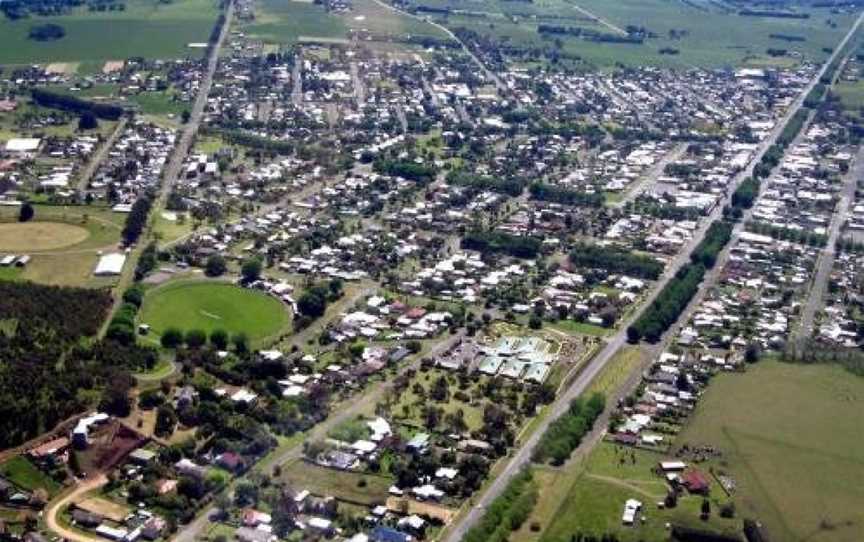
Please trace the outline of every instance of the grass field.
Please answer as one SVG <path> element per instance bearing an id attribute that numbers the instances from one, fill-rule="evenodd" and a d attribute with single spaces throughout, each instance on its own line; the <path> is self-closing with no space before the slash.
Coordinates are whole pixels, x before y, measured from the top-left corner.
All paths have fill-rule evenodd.
<path id="1" fill-rule="evenodd" d="M 679 443 L 710 444 L 720 448 L 725 455 L 717 467 L 728 471 L 736 480 L 738 491 L 735 498 L 738 509 L 747 515 L 759 518 L 767 526 L 771 540 L 822 542 L 860 541 L 864 526 L 864 451 L 860 444 L 864 421 L 860 414 L 864 405 L 864 380 L 834 366 L 796 366 L 767 361 L 751 367 L 745 375 L 724 374 L 714 380 L 699 405 L 694 416 L 679 438 Z"/>
<path id="2" fill-rule="evenodd" d="M 123 59 L 135 56 L 150 58 L 180 58 L 201 55 L 201 49 L 193 50 L 187 47 L 188 43 L 207 41 L 218 12 L 218 3 L 214 0 L 175 0 L 169 3 L 163 3 L 156 0 L 129 0 L 124 11 L 94 13 L 82 8 L 68 15 L 52 17 L 34 17 L 14 21 L 0 17 L 0 64 L 24 64 L 49 62 L 100 61 Z M 27 38 L 31 26 L 46 23 L 60 24 L 66 31 L 65 38 L 51 42 L 38 42 Z"/>
<path id="3" fill-rule="evenodd" d="M 7 479 L 16 485 L 28 491 L 32 491 L 40 488 L 46 490 L 51 497 L 61 488 L 59 484 L 41 472 L 23 456 L 17 456 L 0 465 L 0 474 Z"/>
<path id="4" fill-rule="evenodd" d="M 242 288 L 225 283 L 195 280 L 170 282 L 148 291 L 141 312 L 141 322 L 150 324 L 157 336 L 169 327 L 177 327 L 183 330 L 200 329 L 208 333 L 216 329 L 223 329 L 231 333 L 245 332 L 254 343 L 276 334 L 288 325 L 289 320 L 287 311 L 280 301 L 261 292 Z"/>
<path id="5" fill-rule="evenodd" d="M 389 487 L 393 484 L 393 479 L 386 476 L 373 475 L 335 470 L 317 466 L 301 460 L 283 466 L 281 478 L 298 491 L 307 490 L 317 496 L 332 496 L 340 500 L 362 505 L 382 504 L 387 500 Z"/>

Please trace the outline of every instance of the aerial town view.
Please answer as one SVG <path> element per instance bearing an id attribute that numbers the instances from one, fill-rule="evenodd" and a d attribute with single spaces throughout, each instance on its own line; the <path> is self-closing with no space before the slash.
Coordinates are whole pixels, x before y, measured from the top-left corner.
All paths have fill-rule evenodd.
<path id="1" fill-rule="evenodd" d="M 864 521 L 864 0 L 0 0 L 0 542 L 863 542 Z"/>

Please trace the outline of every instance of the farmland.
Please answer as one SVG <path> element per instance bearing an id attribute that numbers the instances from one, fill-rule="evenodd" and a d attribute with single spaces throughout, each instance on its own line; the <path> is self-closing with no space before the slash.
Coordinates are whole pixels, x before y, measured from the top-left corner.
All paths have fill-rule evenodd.
<path id="1" fill-rule="evenodd" d="M 224 283 L 197 281 L 175 281 L 151 290 L 146 296 L 141 314 L 141 321 L 151 325 L 157 335 L 172 326 L 185 330 L 199 329 L 209 333 L 216 329 L 223 329 L 231 333 L 246 333 L 253 342 L 274 335 L 288 324 L 288 315 L 281 302 L 260 292 L 244 289 Z"/>
<path id="2" fill-rule="evenodd" d="M 807 19 L 746 17 L 725 11 L 709 1 L 675 2 L 664 0 L 626 0 L 611 2 L 604 0 L 578 1 L 578 9 L 574 4 L 550 0 L 528 5 L 493 1 L 473 2 L 468 10 L 462 3 L 436 0 L 422 0 L 413 5 L 461 10 L 444 18 L 436 15 L 436 20 L 452 29 L 463 27 L 503 40 L 511 44 L 532 47 L 552 46 L 552 39 L 545 39 L 536 31 L 539 24 L 556 25 L 621 35 L 628 26 L 641 27 L 653 34 L 641 44 L 600 42 L 562 36 L 562 51 L 577 56 L 591 65 L 603 68 L 620 64 L 633 66 L 646 64 L 673 67 L 748 65 L 775 65 L 779 61 L 793 61 L 793 57 L 770 57 L 765 50 L 772 48 L 786 48 L 812 61 L 822 61 L 828 56 L 827 52 L 848 29 L 854 17 L 845 13 L 833 13 L 827 9 L 811 9 Z M 771 38 L 771 35 L 807 36 L 805 41 L 791 44 Z M 661 54 L 660 49 L 676 49 L 676 54 Z"/>
<path id="3" fill-rule="evenodd" d="M 800 366 L 764 362 L 750 368 L 745 375 L 721 375 L 712 383 L 690 423 L 679 437 L 678 444 L 710 444 L 719 448 L 724 455 L 717 465 L 734 476 L 738 489 L 734 500 L 744 516 L 756 516 L 765 524 L 773 540 L 850 541 L 859 539 L 864 516 L 858 504 L 864 499 L 864 476 L 861 467 L 864 455 L 858 444 L 864 425 L 859 414 L 864 394 L 864 381 L 835 366 L 814 365 Z"/>
<path id="4" fill-rule="evenodd" d="M 124 11 L 94 13 L 82 9 L 65 16 L 32 18 L 14 21 L 4 18 L 0 19 L 0 64 L 22 64 L 37 63 L 116 60 L 136 56 L 147 58 L 181 58 L 201 54 L 187 48 L 188 43 L 207 41 L 217 14 L 217 3 L 212 0 L 180 0 L 168 4 L 150 0 L 131 0 Z M 56 41 L 41 42 L 28 39 L 28 33 L 37 20 L 39 24 L 51 23 L 61 25 L 65 30 L 66 36 Z"/>

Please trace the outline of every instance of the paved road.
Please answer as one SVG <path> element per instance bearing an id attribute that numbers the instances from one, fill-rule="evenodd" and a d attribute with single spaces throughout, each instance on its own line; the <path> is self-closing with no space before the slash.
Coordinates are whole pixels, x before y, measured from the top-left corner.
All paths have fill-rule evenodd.
<path id="1" fill-rule="evenodd" d="M 685 152 L 689 144 L 686 141 L 678 144 L 661 158 L 658 162 L 649 168 L 637 181 L 627 188 L 624 195 L 620 201 L 615 204 L 615 207 L 622 208 L 627 204 L 635 199 L 644 192 L 646 185 L 651 185 L 655 183 L 658 177 L 663 174 L 667 165 L 679 159 Z"/>
<path id="2" fill-rule="evenodd" d="M 808 338 L 813 334 L 815 316 L 818 309 L 822 307 L 828 281 L 833 265 L 836 254 L 836 245 L 843 225 L 847 219 L 850 206 L 855 197 L 858 180 L 864 178 L 864 147 L 862 147 L 855 158 L 854 163 L 848 174 L 844 176 L 844 187 L 837 207 L 832 217 L 829 231 L 827 244 L 821 252 L 817 264 L 816 273 L 806 302 L 803 308 L 800 324 L 795 333 L 795 339 L 803 339 Z"/>
<path id="3" fill-rule="evenodd" d="M 163 171 L 163 181 L 157 201 L 153 208 L 156 213 L 161 212 L 169 195 L 181 173 L 183 163 L 188 154 L 201 123 L 216 69 L 218 64 L 219 54 L 222 46 L 231 26 L 234 10 L 233 2 L 229 2 L 225 10 L 225 20 L 216 44 L 211 48 L 205 71 L 201 80 L 197 95 L 190 113 L 189 121 L 181 129 L 180 138 Z"/>
<path id="4" fill-rule="evenodd" d="M 303 60 L 302 53 L 298 52 L 295 57 L 292 72 L 292 103 L 297 107 L 301 107 L 303 100 L 302 77 L 302 66 Z"/>
<path id="5" fill-rule="evenodd" d="M 129 118 L 123 116 L 119 121 L 110 135 L 97 150 L 80 174 L 77 187 L 79 194 L 84 194 L 88 187 L 88 185 L 93 176 L 110 151 L 116 141 L 125 128 Z"/>
<path id="6" fill-rule="evenodd" d="M 475 505 L 456 523 L 452 524 L 441 538 L 442 542 L 460 542 L 471 527 L 478 522 L 494 499 L 501 494 L 514 476 L 530 463 L 532 454 L 542 435 L 553 421 L 560 417 L 569 407 L 570 402 L 582 394 L 591 382 L 627 341 L 626 330 L 650 304 L 681 266 L 688 261 L 690 252 L 704 237 L 708 227 L 722 216 L 722 207 L 731 200 L 731 195 L 740 183 L 752 174 L 753 169 L 768 149 L 776 140 L 790 119 L 801 107 L 806 96 L 818 82 L 829 64 L 834 60 L 864 20 L 863 12 L 827 61 L 788 109 L 768 138 L 761 143 L 749 165 L 734 178 L 727 195 L 708 217 L 685 248 L 668 266 L 662 278 L 655 284 L 638 310 L 621 324 L 620 329 L 606 344 L 566 391 L 560 395 L 550 407 L 550 414 L 543 419 L 536 429 L 512 455 L 501 473 L 477 500 Z"/>

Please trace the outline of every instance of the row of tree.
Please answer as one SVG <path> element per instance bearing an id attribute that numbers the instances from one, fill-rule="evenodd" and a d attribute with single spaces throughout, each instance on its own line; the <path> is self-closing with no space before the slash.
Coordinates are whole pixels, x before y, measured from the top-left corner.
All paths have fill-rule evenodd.
<path id="1" fill-rule="evenodd" d="M 478 523 L 467 532 L 464 539 L 465 542 L 506 542 L 514 530 L 519 529 L 529 516 L 538 499 L 538 488 L 530 470 L 524 470 L 512 479 L 505 490 L 494 500 Z"/>
<path id="2" fill-rule="evenodd" d="M 570 263 L 580 267 L 605 269 L 611 273 L 621 273 L 631 276 L 654 280 L 660 276 L 664 268 L 663 264 L 651 256 L 635 253 L 613 246 L 602 246 L 580 242 L 576 244 L 569 256 Z"/>
<path id="3" fill-rule="evenodd" d="M 226 351 L 232 344 L 237 353 L 241 354 L 249 351 L 249 340 L 247 334 L 240 332 L 230 336 L 226 330 L 216 329 L 210 332 L 209 337 L 205 331 L 198 329 L 192 329 L 185 332 L 176 327 L 171 326 L 164 330 L 160 338 L 161 346 L 170 349 L 177 349 L 184 345 L 189 348 L 196 349 L 204 347 L 208 342 L 215 349 L 219 351 Z"/>
<path id="4" fill-rule="evenodd" d="M 677 320 L 697 291 L 705 273 L 705 267 L 700 264 L 687 264 L 681 268 L 640 316 L 627 330 L 628 342 L 636 343 L 643 339 L 653 343 L 659 341 L 663 333 Z"/>
<path id="5" fill-rule="evenodd" d="M 717 256 L 731 239 L 733 228 L 733 223 L 724 220 L 712 223 L 703 239 L 690 255 L 690 260 L 695 264 L 700 264 L 707 269 L 713 268 L 716 262 Z"/>
<path id="6" fill-rule="evenodd" d="M 600 393 L 595 393 L 586 401 L 580 397 L 572 401 L 567 412 L 559 418 L 552 422 L 547 430 L 543 435 L 533 453 L 533 461 L 541 463 L 549 461 L 554 465 L 561 465 L 568 460 L 573 452 L 592 429 L 594 424 L 605 408 L 605 397 Z"/>
<path id="7" fill-rule="evenodd" d="M 129 246 L 133 244 L 138 240 L 148 221 L 149 214 L 154 198 L 153 194 L 149 193 L 144 193 L 135 201 L 127 218 L 122 233 L 122 237 L 125 245 Z"/>

